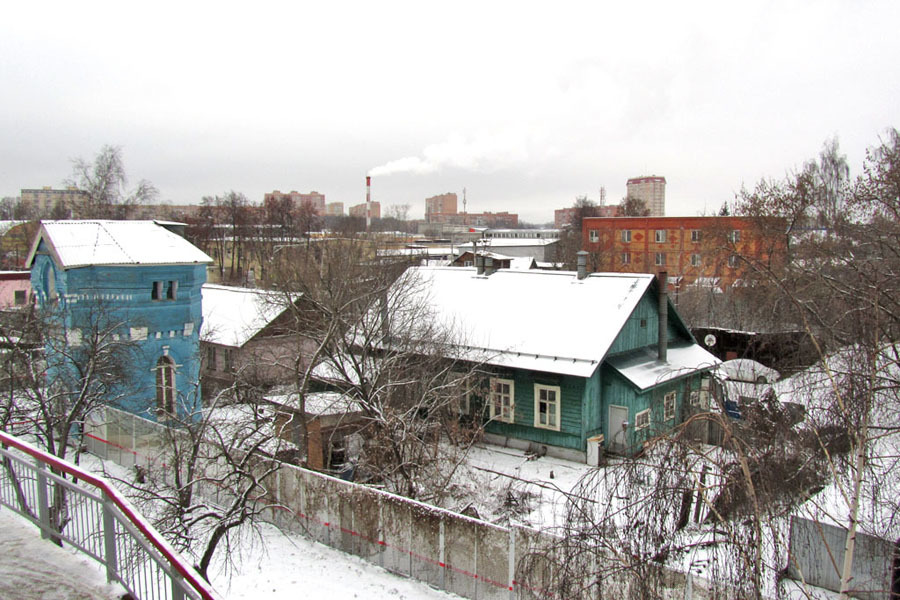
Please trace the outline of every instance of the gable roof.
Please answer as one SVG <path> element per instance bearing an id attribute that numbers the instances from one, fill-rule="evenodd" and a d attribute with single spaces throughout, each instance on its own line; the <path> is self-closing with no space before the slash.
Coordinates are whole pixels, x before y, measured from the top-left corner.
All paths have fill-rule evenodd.
<path id="1" fill-rule="evenodd" d="M 500 270 L 489 276 L 478 276 L 474 268 L 448 267 L 415 267 L 406 272 L 422 285 L 411 286 L 434 313 L 428 317 L 455 331 L 463 348 L 475 351 L 489 364 L 585 377 L 589 377 L 600 364 L 629 317 L 654 280 L 650 274 L 591 273 L 580 281 L 574 272 L 525 270 Z"/>
<path id="2" fill-rule="evenodd" d="M 45 242 L 56 263 L 64 269 L 97 265 L 119 266 L 126 265 L 195 264 L 212 263 L 211 258 L 185 239 L 153 221 L 72 220 L 60 221 L 43 221 L 24 265 L 30 267 L 41 241 Z"/>
<path id="3" fill-rule="evenodd" d="M 200 335 L 202 341 L 230 346 L 241 347 L 284 312 L 285 307 L 280 296 L 277 292 L 212 284 L 204 284 L 201 289 L 202 299 L 202 313 L 203 319 Z"/>

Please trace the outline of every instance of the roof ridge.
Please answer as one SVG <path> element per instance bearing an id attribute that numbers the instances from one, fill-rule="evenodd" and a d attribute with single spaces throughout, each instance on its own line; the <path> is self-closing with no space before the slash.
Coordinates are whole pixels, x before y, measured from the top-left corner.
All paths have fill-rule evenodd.
<path id="1" fill-rule="evenodd" d="M 98 235 L 95 239 L 94 247 L 95 251 L 98 246 L 99 236 L 99 228 L 102 228 L 105 233 L 111 238 L 116 247 L 117 247 L 121 250 L 122 254 L 132 261 L 137 262 L 119 243 L 115 236 L 108 230 L 107 230 L 105 225 L 106 221 L 97 221 L 98 227 Z"/>

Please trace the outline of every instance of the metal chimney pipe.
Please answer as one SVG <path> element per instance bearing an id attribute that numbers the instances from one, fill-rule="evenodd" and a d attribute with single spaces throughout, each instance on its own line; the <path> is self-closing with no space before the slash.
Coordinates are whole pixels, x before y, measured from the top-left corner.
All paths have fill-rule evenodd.
<path id="1" fill-rule="evenodd" d="M 667 361 L 668 326 L 667 271 L 660 271 L 658 274 L 658 288 L 659 286 L 658 301 L 658 360 L 663 362 Z"/>
<path id="2" fill-rule="evenodd" d="M 371 222 L 371 176 L 367 175 L 366 178 L 366 228 L 367 234 L 370 230 Z"/>
<path id="3" fill-rule="evenodd" d="M 582 249 L 581 251 L 577 252 L 577 279 L 581 280 L 585 278 L 587 274 L 586 270 L 586 266 L 588 253 Z"/>

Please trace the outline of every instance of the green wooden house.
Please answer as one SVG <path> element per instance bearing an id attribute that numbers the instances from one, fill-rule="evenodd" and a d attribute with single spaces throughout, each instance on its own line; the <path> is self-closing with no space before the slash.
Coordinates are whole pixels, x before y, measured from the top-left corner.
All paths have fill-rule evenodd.
<path id="1" fill-rule="evenodd" d="M 696 343 L 653 275 L 574 272 L 501 270 L 493 272 L 481 268 L 418 267 L 409 275 L 419 279 L 434 317 L 454 328 L 462 345 L 480 356 L 490 374 L 483 405 L 486 437 L 490 442 L 526 449 L 531 448 L 557 456 L 594 463 L 603 450 L 627 454 L 635 453 L 646 439 L 665 432 L 682 421 L 691 404 L 702 404 L 708 385 L 708 371 L 719 361 Z"/>

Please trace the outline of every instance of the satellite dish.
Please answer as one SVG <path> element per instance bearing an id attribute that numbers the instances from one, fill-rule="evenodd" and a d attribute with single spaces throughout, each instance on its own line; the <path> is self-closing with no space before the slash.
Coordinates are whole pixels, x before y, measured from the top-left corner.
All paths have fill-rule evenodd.
<path id="1" fill-rule="evenodd" d="M 713 347 L 716 343 L 716 337 L 712 334 L 707 334 L 704 339 L 704 344 L 708 347 Z"/>

